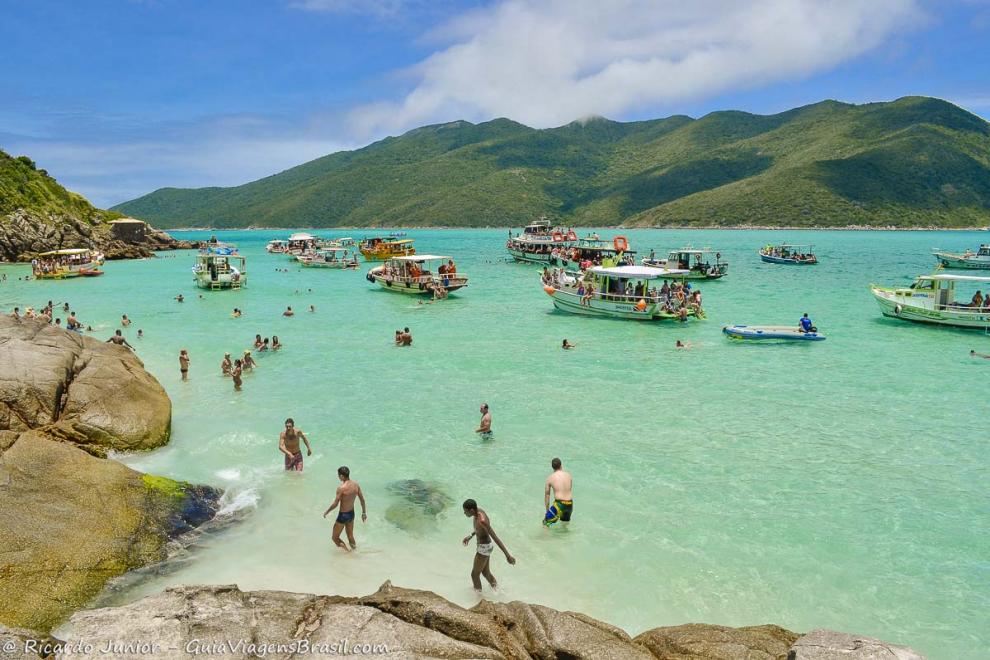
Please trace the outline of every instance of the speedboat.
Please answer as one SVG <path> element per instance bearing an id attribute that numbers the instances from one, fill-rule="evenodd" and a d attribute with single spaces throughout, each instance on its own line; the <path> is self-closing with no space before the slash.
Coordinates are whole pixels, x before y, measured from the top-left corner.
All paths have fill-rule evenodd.
<path id="1" fill-rule="evenodd" d="M 433 295 L 437 292 L 447 293 L 463 288 L 469 283 L 466 275 L 457 271 L 452 259 L 448 256 L 432 255 L 407 255 L 388 258 L 384 264 L 372 268 L 366 276 L 367 281 L 375 283 L 389 291 L 414 295 Z"/>
<path id="2" fill-rule="evenodd" d="M 348 249 L 340 247 L 331 247 L 329 248 L 320 248 L 311 253 L 302 255 L 297 258 L 304 267 L 339 269 L 356 269 L 359 265 L 357 256 L 351 253 Z"/>
<path id="3" fill-rule="evenodd" d="M 935 250 L 934 255 L 943 268 L 954 269 L 990 269 L 990 245 L 982 244 L 975 253 L 970 250 L 967 250 L 961 254 L 958 254 Z"/>
<path id="4" fill-rule="evenodd" d="M 982 295 L 981 290 L 976 290 L 969 304 L 955 300 L 957 285 L 985 286 L 984 290 L 990 287 L 990 277 L 959 275 L 938 272 L 929 275 L 918 276 L 909 287 L 883 287 L 870 284 L 870 291 L 878 303 L 883 316 L 910 321 L 959 327 L 990 329 L 990 305 L 983 298 L 981 304 L 977 305 L 977 294 Z"/>
<path id="5" fill-rule="evenodd" d="M 726 275 L 728 268 L 728 263 L 721 260 L 721 254 L 709 248 L 697 249 L 688 247 L 670 251 L 665 259 L 656 259 L 651 250 L 651 256 L 645 257 L 641 260 L 642 265 L 652 267 L 665 268 L 667 267 L 689 271 L 685 279 L 705 279 L 709 280 L 718 279 Z M 714 263 L 710 258 L 714 254 Z"/>
<path id="6" fill-rule="evenodd" d="M 767 263 L 797 265 L 813 265 L 818 263 L 817 258 L 813 252 L 813 245 L 782 244 L 777 246 L 767 245 L 760 249 L 759 253 L 762 260 Z"/>
<path id="7" fill-rule="evenodd" d="M 722 328 L 724 334 L 733 339 L 748 340 L 774 340 L 797 341 L 822 341 L 826 339 L 825 335 L 817 331 L 806 332 L 792 326 L 730 325 Z"/>
<path id="8" fill-rule="evenodd" d="M 246 286 L 247 282 L 246 263 L 246 258 L 238 253 L 237 248 L 232 245 L 215 242 L 208 244 L 199 251 L 196 264 L 193 269 L 195 283 L 200 288 L 211 290 L 232 289 L 239 289 Z"/>
<path id="9" fill-rule="evenodd" d="M 670 296 L 661 295 L 657 280 L 682 280 L 687 270 L 653 268 L 645 266 L 616 266 L 612 267 L 591 267 L 575 278 L 566 274 L 549 282 L 544 282 L 544 291 L 551 298 L 556 309 L 577 314 L 634 320 L 657 321 L 677 318 L 685 321 L 688 317 L 705 316 L 700 309 L 679 302 Z"/>
<path id="10" fill-rule="evenodd" d="M 553 256 L 562 248 L 570 247 L 578 238 L 573 230 L 560 227 L 552 227 L 550 222 L 544 216 L 524 228 L 522 232 L 514 236 L 509 231 L 509 237 L 505 247 L 514 260 L 521 262 L 542 263 L 550 263 Z"/>

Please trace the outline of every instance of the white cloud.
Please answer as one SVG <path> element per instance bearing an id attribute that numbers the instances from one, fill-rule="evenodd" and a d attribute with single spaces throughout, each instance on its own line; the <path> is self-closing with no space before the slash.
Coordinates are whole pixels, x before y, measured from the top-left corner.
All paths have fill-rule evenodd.
<path id="1" fill-rule="evenodd" d="M 471 12 L 434 31 L 433 37 L 447 40 L 448 45 L 413 68 L 419 82 L 403 99 L 365 105 L 350 113 L 350 124 L 358 135 L 375 135 L 451 118 L 485 119 L 502 115 L 536 127 L 557 126 L 579 117 L 591 115 L 620 116 L 627 113 L 805 77 L 829 69 L 879 46 L 891 35 L 920 23 L 922 13 L 915 0 L 761 0 L 743 3 L 732 0 L 544 0 L 508 0 L 492 8 Z"/>

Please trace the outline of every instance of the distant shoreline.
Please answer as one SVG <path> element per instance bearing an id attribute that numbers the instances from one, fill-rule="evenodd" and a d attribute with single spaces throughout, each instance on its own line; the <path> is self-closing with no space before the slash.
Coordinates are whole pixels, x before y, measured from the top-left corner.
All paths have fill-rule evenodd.
<path id="1" fill-rule="evenodd" d="M 862 226 L 854 225 L 835 227 L 767 226 L 634 226 L 599 226 L 595 225 L 581 226 L 568 225 L 576 230 L 591 229 L 622 230 L 702 230 L 761 231 L 958 231 L 962 232 L 973 231 L 990 231 L 990 227 L 933 227 Z M 189 227 L 161 229 L 166 232 L 189 231 L 291 231 L 295 230 L 318 231 L 374 231 L 378 232 L 420 230 L 475 230 L 479 229 L 498 230 L 517 230 L 519 226 L 489 226 L 467 227 L 435 226 L 417 226 L 413 227 L 401 226 L 373 227 L 344 226 L 324 227 L 250 227 Z"/>

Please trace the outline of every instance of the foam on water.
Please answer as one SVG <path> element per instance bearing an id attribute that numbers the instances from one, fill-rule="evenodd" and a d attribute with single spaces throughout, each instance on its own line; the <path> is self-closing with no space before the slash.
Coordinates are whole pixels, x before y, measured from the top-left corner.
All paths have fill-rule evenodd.
<path id="1" fill-rule="evenodd" d="M 532 266 L 504 262 L 504 230 L 434 231 L 409 231 L 419 250 L 454 256 L 472 284 L 442 304 L 422 305 L 368 285 L 362 273 L 304 269 L 262 250 L 266 241 L 290 232 L 221 233 L 248 254 L 249 288 L 239 292 L 200 293 L 192 284 L 189 252 L 157 260 L 109 263 L 104 277 L 84 281 L 16 282 L 25 267 L 6 267 L 0 302 L 4 309 L 66 299 L 103 340 L 126 312 L 135 322 L 123 332 L 173 399 L 173 437 L 168 447 L 123 459 L 140 470 L 225 488 L 224 511 L 251 511 L 243 520 L 196 543 L 192 560 L 132 588 L 130 598 L 176 583 L 238 583 L 241 587 L 366 594 L 385 581 L 432 590 L 465 605 L 473 602 L 468 575 L 473 550 L 459 544 L 470 528 L 457 503 L 474 496 L 519 562 L 511 568 L 497 555 L 492 566 L 503 587 L 498 599 L 520 599 L 586 612 L 633 632 L 696 620 L 737 626 L 773 622 L 801 632 L 821 625 L 910 644 L 936 659 L 978 658 L 989 647 L 990 575 L 985 547 L 990 514 L 985 385 L 990 361 L 968 359 L 969 349 L 990 353 L 990 338 L 979 332 L 924 327 L 881 318 L 866 285 L 905 282 L 935 266 L 929 248 L 975 248 L 987 235 L 974 232 L 746 232 L 626 231 L 634 248 L 713 245 L 731 262 L 726 280 L 701 284 L 709 320 L 684 326 L 629 323 L 554 313 Z M 369 523 L 356 525 L 359 552 L 346 557 L 330 544 L 330 521 L 322 518 L 337 485 L 335 469 L 348 464 L 368 497 Z M 397 498 L 386 488 L 391 481 L 414 478 L 438 483 L 453 501 L 430 528 L 415 534 L 402 531 L 384 517 Z M 719 330 L 729 323 L 793 324 L 807 310 L 830 339 L 819 344 L 763 346 L 725 340 Z M 576 478 L 575 519 L 569 529 L 542 528 L 543 484 L 552 456 L 560 456 Z M 240 354 L 258 334 L 281 337 L 285 350 L 262 356 L 238 394 L 218 367 L 224 351 Z M 309 434 L 314 450 L 302 474 L 284 474 L 277 436 L 289 415 Z M 820 266 L 790 267 L 761 264 L 755 250 L 764 243 L 814 242 Z M 483 444 L 474 435 L 481 400 L 493 406 L 495 439 Z M 393 347 L 392 332 L 407 325 L 414 331 L 413 349 Z M 182 347 L 191 351 L 190 380 L 180 381 L 176 356 Z M 675 339 L 692 342 L 689 351 L 674 350 Z M 294 319 L 280 316 L 287 304 L 298 311 Z M 560 351 L 563 336 L 578 348 Z"/>

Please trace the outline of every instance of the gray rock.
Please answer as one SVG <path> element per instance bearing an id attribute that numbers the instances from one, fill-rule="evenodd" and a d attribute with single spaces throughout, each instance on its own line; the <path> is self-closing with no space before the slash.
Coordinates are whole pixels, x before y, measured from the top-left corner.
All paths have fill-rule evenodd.
<path id="1" fill-rule="evenodd" d="M 774 625 L 735 628 L 706 624 L 686 624 L 678 626 L 657 628 L 643 632 L 635 638 L 635 642 L 644 646 L 659 660 L 734 660 L 740 658 L 747 660 L 786 660 L 789 649 L 800 635 Z"/>
<path id="2" fill-rule="evenodd" d="M 889 644 L 877 639 L 824 629 L 816 629 L 799 638 L 790 649 L 787 660 L 924 660 L 924 656 L 908 647 Z"/>

